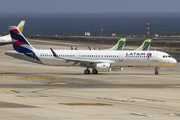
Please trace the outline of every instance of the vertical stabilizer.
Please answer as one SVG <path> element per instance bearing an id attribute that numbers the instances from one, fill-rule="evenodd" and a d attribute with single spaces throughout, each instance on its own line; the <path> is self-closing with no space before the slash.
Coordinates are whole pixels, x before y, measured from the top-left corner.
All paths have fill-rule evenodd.
<path id="1" fill-rule="evenodd" d="M 22 33 L 25 23 L 25 21 L 21 21 L 18 25 L 17 27 L 21 33 Z"/>
<path id="2" fill-rule="evenodd" d="M 16 26 L 9 26 L 9 29 L 12 40 L 12 42 L 14 50 L 18 51 L 19 52 L 29 51 L 33 51 L 34 49 L 31 45 L 26 39 L 23 35 L 18 29 Z"/>
<path id="3" fill-rule="evenodd" d="M 150 47 L 151 43 L 152 40 L 150 39 L 146 39 L 140 47 L 135 50 L 136 51 L 148 51 Z"/>
<path id="4" fill-rule="evenodd" d="M 126 38 L 121 38 L 116 45 L 109 49 L 107 50 L 115 50 L 113 51 L 119 50 L 123 50 L 124 47 L 126 42 Z"/>

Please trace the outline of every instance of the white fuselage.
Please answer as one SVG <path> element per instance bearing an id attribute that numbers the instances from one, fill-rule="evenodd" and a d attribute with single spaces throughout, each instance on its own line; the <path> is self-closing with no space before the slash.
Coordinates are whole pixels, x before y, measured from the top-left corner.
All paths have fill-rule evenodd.
<path id="1" fill-rule="evenodd" d="M 165 67 L 174 65 L 177 61 L 174 58 L 170 57 L 162 57 L 165 56 L 169 56 L 168 54 L 164 52 L 154 51 L 110 51 L 92 50 L 94 51 L 86 50 L 79 50 L 81 51 L 75 50 L 54 50 L 59 57 L 64 58 L 74 59 L 87 60 L 94 60 L 106 63 L 110 63 L 111 65 L 111 67 L 117 66 L 128 67 L 143 67 L 147 66 L 156 67 Z M 42 64 L 48 65 L 59 66 L 73 66 L 75 61 L 66 62 L 68 61 L 64 59 L 59 59 L 53 56 L 53 53 L 50 51 L 52 50 L 35 50 L 36 57 L 40 60 Z"/>
<path id="2" fill-rule="evenodd" d="M 12 43 L 11 36 L 10 35 L 7 35 L 0 37 L 0 44 L 4 44 L 3 43 L 5 44 L 8 43 Z"/>

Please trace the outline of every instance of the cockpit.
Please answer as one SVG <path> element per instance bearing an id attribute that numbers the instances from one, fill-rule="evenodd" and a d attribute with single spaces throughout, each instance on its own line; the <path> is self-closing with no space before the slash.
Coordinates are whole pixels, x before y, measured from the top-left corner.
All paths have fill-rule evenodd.
<path id="1" fill-rule="evenodd" d="M 172 56 L 168 55 L 163 55 L 163 58 L 172 58 Z"/>

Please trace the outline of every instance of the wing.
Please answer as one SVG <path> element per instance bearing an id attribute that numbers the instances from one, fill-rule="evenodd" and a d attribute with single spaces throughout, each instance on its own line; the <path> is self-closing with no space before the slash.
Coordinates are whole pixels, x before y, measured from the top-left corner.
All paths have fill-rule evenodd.
<path id="1" fill-rule="evenodd" d="M 80 59 L 65 58 L 63 58 L 57 55 L 53 49 L 51 47 L 50 49 L 52 52 L 54 57 L 58 58 L 59 59 L 63 59 L 67 61 L 65 62 L 74 62 L 74 65 L 85 66 L 86 67 L 90 67 L 94 66 L 98 63 L 114 63 L 117 61 L 109 60 L 94 60 Z"/>

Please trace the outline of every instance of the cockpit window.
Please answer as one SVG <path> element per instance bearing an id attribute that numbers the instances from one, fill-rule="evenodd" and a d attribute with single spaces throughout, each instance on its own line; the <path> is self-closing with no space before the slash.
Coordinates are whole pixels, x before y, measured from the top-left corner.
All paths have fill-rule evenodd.
<path id="1" fill-rule="evenodd" d="M 163 55 L 163 58 L 172 58 L 172 56 L 168 55 Z"/>

